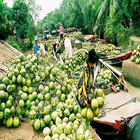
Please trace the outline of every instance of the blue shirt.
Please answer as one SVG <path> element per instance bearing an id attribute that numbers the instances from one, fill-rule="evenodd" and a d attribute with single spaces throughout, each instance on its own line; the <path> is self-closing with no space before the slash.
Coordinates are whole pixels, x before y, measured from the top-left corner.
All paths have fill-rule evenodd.
<path id="1" fill-rule="evenodd" d="M 34 49 L 34 53 L 36 54 L 38 50 L 39 49 L 37 44 L 35 42 Z"/>

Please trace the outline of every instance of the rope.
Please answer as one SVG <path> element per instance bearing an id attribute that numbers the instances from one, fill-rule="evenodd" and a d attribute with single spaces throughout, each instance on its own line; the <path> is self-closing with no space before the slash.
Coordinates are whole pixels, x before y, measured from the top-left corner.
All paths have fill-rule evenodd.
<path id="1" fill-rule="evenodd" d="M 101 109 L 101 116 L 100 114 L 98 118 L 104 117 L 108 114 L 106 113 L 117 109 L 129 103 L 134 102 L 135 99 L 133 97 L 131 100 L 127 101 L 127 102 L 120 105 L 116 107 L 112 108 Z"/>

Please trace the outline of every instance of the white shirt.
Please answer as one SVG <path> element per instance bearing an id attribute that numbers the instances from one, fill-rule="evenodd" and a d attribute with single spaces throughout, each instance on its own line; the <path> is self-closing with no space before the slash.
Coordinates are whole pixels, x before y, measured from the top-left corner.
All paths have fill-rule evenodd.
<path id="1" fill-rule="evenodd" d="M 45 54 L 45 48 L 43 44 L 41 42 L 40 49 L 41 50 L 42 50 L 43 57 Z"/>
<path id="2" fill-rule="evenodd" d="M 70 39 L 66 37 L 64 42 L 66 53 L 66 59 L 68 54 L 68 58 L 71 58 L 72 56 L 72 47 Z"/>

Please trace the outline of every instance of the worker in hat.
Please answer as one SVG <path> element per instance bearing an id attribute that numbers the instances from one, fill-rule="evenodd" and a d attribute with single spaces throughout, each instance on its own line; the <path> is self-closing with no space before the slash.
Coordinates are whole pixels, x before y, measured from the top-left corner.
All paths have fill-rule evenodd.
<path id="1" fill-rule="evenodd" d="M 39 39 L 35 38 L 34 51 L 35 54 L 37 54 L 37 51 L 39 50 L 38 43 L 37 45 L 38 41 L 38 40 Z"/>
<path id="2" fill-rule="evenodd" d="M 64 44 L 66 53 L 66 59 L 73 57 L 72 56 L 72 47 L 70 39 L 66 36 L 68 35 L 66 34 L 63 35 L 64 40 Z"/>
<path id="3" fill-rule="evenodd" d="M 64 29 L 62 24 L 60 24 L 59 28 L 60 40 L 60 42 L 63 38 Z"/>
<path id="4" fill-rule="evenodd" d="M 88 52 L 87 56 L 88 55 L 87 59 L 86 63 L 87 62 L 85 67 L 84 67 L 82 72 L 81 72 L 79 81 L 78 86 L 77 85 L 78 90 L 76 94 L 76 97 L 81 107 L 85 107 L 90 105 L 91 100 L 91 96 L 92 94 L 95 89 L 94 82 L 94 71 L 97 63 L 99 59 L 99 57 L 96 53 L 94 49 L 92 49 Z"/>

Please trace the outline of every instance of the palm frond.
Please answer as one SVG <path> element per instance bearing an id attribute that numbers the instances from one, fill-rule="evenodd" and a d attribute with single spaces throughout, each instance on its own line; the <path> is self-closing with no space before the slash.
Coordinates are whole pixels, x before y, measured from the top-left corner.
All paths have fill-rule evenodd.
<path id="1" fill-rule="evenodd" d="M 102 17 L 105 13 L 106 15 L 107 10 L 108 11 L 110 4 L 110 0 L 104 0 L 99 9 L 97 12 L 98 16 L 97 17 L 97 21 L 95 22 L 99 22 L 99 21 Z"/>
<path id="2" fill-rule="evenodd" d="M 120 6 L 118 1 L 120 0 L 113 0 L 113 5 L 115 9 L 120 9 Z"/>

